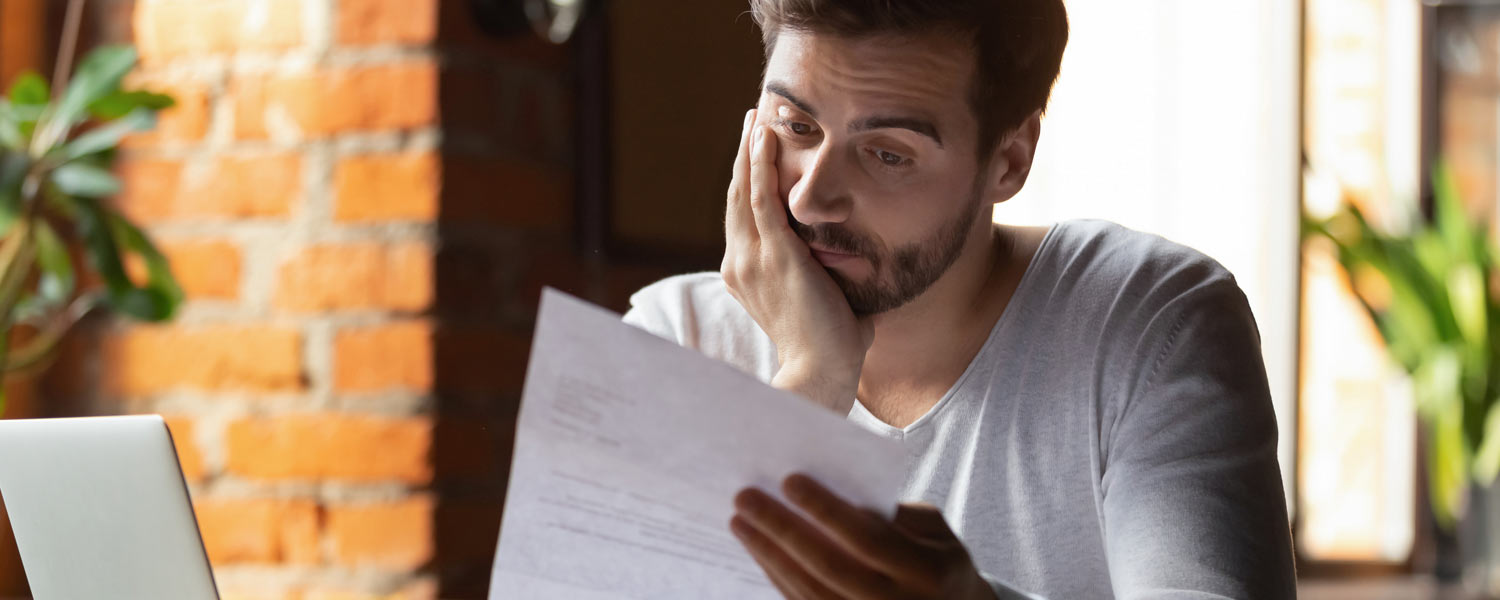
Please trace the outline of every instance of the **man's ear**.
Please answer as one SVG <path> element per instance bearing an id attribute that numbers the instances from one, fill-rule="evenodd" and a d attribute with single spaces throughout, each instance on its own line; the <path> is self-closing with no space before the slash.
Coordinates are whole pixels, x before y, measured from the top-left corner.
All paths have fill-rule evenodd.
<path id="1" fill-rule="evenodd" d="M 1042 112 L 1038 111 L 1031 114 L 1015 129 L 1004 136 L 992 154 L 987 167 L 987 179 L 983 193 L 985 203 L 998 204 L 1014 197 L 1023 187 L 1030 173 L 1041 130 L 1040 119 Z"/>

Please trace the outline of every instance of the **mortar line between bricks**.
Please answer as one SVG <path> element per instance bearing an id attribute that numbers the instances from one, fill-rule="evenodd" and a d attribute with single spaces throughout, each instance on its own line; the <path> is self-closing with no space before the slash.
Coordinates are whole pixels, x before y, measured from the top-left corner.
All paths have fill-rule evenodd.
<path id="1" fill-rule="evenodd" d="M 332 147 L 338 155 L 407 151 L 441 151 L 444 134 L 440 126 L 423 126 L 405 129 L 363 130 L 342 131 L 332 135 L 283 140 L 265 139 L 242 139 L 212 140 L 206 136 L 202 142 L 164 142 L 150 145 L 125 147 L 120 153 L 121 159 L 138 160 L 178 160 L 240 158 L 256 158 L 285 155 L 324 145 Z"/>
<path id="2" fill-rule="evenodd" d="M 379 393 L 364 394 L 334 395 L 325 404 L 305 396 L 290 395 L 284 392 L 251 394 L 217 391 L 193 392 L 191 399 L 184 401 L 176 390 L 161 393 L 141 395 L 116 401 L 138 412 L 157 413 L 168 415 L 207 415 L 232 419 L 283 415 L 320 415 L 331 414 L 398 419 L 430 416 L 436 403 L 435 396 Z M 218 405 L 210 412 L 205 410 L 205 402 L 214 402 Z"/>
<path id="3" fill-rule="evenodd" d="M 274 76 L 310 74 L 318 70 L 341 69 L 419 62 L 431 62 L 442 68 L 447 58 L 446 52 L 434 46 L 404 45 L 387 45 L 352 47 L 332 45 L 328 48 L 320 49 L 307 43 L 296 47 L 279 50 L 245 50 L 194 56 L 181 55 L 161 57 L 146 57 L 138 68 L 145 77 L 189 77 L 209 72 L 222 71 L 245 76 Z"/>

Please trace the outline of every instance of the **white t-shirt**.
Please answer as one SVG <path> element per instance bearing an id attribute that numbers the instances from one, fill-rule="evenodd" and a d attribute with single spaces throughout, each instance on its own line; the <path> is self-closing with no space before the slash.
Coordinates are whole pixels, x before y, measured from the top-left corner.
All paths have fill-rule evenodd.
<path id="1" fill-rule="evenodd" d="M 857 425 L 903 443 L 912 457 L 901 497 L 938 506 L 1001 597 L 1090 598 L 1295 598 L 1295 579 L 1288 519 L 1277 460 L 1277 430 L 1253 316 L 1231 273 L 1190 248 L 1102 221 L 1071 221 L 1052 226 L 986 342 L 954 385 L 927 413 L 902 429 L 883 423 L 857 401 L 848 418 Z M 638 292 L 624 320 L 770 381 L 778 368 L 774 345 L 728 291 L 717 272 L 667 278 Z"/>

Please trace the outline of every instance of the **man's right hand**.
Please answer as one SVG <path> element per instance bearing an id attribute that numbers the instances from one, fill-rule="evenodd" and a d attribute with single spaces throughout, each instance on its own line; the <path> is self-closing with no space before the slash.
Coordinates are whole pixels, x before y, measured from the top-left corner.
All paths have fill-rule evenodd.
<path id="1" fill-rule="evenodd" d="M 728 194 L 726 216 L 726 252 L 720 269 L 729 291 L 776 345 L 780 368 L 772 383 L 775 387 L 798 393 L 842 415 L 852 408 L 865 355 L 874 339 L 873 327 L 868 318 L 857 318 L 837 285 L 788 223 L 786 210 L 780 196 L 776 163 L 778 140 L 771 128 L 757 123 L 756 109 L 746 114 L 745 125 Z"/>

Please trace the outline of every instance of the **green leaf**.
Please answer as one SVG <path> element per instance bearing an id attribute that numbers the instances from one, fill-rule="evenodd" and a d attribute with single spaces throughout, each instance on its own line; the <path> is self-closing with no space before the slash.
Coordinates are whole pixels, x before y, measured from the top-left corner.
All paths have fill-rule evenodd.
<path id="1" fill-rule="evenodd" d="M 1416 402 L 1419 415 L 1428 420 L 1436 419 L 1452 406 L 1457 406 L 1462 402 L 1459 387 L 1462 365 L 1457 352 L 1450 347 L 1441 346 L 1429 349 L 1426 358 L 1412 374 Z"/>
<path id="2" fill-rule="evenodd" d="M 50 90 L 48 82 L 35 72 L 29 71 L 22 74 L 13 82 L 8 94 L 12 103 L 19 105 L 46 105 L 50 100 Z"/>
<path id="3" fill-rule="evenodd" d="M 176 102 L 169 96 L 143 91 L 117 91 L 97 100 L 88 106 L 89 113 L 99 119 L 108 121 L 119 118 L 141 109 L 147 109 L 153 111 L 159 111 L 173 106 Z"/>
<path id="4" fill-rule="evenodd" d="M 1489 487 L 1500 473 L 1500 404 L 1492 404 L 1485 419 L 1483 440 L 1476 453 L 1473 468 L 1473 475 L 1475 482 L 1484 487 Z"/>
<path id="5" fill-rule="evenodd" d="M 87 107 L 118 90 L 121 80 L 135 65 L 137 57 L 135 49 L 129 46 L 106 46 L 95 49 L 81 61 L 67 89 L 48 118 L 46 126 L 53 137 L 47 138 L 49 144 L 58 142 L 69 129 L 84 119 Z"/>
<path id="6" fill-rule="evenodd" d="M 1430 421 L 1430 434 L 1428 460 L 1428 480 L 1430 497 L 1435 516 L 1440 526 L 1451 531 L 1463 511 L 1469 471 L 1469 456 L 1464 444 L 1461 406 L 1456 403 L 1450 403 L 1447 408 Z"/>
<path id="7" fill-rule="evenodd" d="M 1452 254 L 1461 256 L 1474 247 L 1473 241 L 1474 233 L 1461 201 L 1456 181 L 1450 168 L 1441 160 L 1434 167 L 1433 179 L 1434 193 L 1434 213 L 1433 217 L 1438 235 L 1447 243 Z"/>
<path id="8" fill-rule="evenodd" d="M 20 125 L 23 132 L 29 135 L 29 130 L 28 126 L 33 125 L 42 117 L 46 109 L 46 105 L 22 105 L 12 104 L 10 109 L 12 114 L 17 120 Z"/>
<path id="9" fill-rule="evenodd" d="M 76 279 L 71 256 L 66 245 L 54 231 L 46 221 L 39 219 L 36 224 L 37 259 L 40 270 L 40 277 L 38 283 L 38 294 L 46 304 L 61 304 L 67 301 L 75 289 Z"/>
<path id="10" fill-rule="evenodd" d="M 19 119 L 15 114 L 10 102 L 4 98 L 0 98 L 0 151 L 7 150 L 22 152 L 26 150 L 26 137 L 22 133 Z"/>
<path id="11" fill-rule="evenodd" d="M 122 218 L 107 212 L 94 199 L 80 199 L 77 224 L 91 263 L 107 285 L 106 304 L 112 308 L 135 318 L 148 321 L 160 321 L 170 318 L 175 312 L 182 299 L 182 292 L 171 273 L 166 259 L 138 229 Z M 148 283 L 144 286 L 136 286 L 128 277 L 124 269 L 121 254 L 121 248 L 140 255 L 148 268 Z"/>
<path id="12" fill-rule="evenodd" d="M 1487 347 L 1489 331 L 1486 312 L 1488 299 L 1485 278 L 1479 264 L 1472 262 L 1466 262 L 1456 266 L 1448 272 L 1447 283 L 1448 295 L 1455 321 L 1468 347 L 1482 350 Z"/>
<path id="13" fill-rule="evenodd" d="M 170 319 L 185 296 L 171 271 L 169 262 L 144 233 L 127 220 L 115 214 L 106 214 L 108 222 L 118 240 L 124 249 L 139 256 L 144 260 L 147 270 L 147 283 L 135 289 L 133 298 L 128 299 L 132 306 L 117 308 L 139 319 L 150 321 L 161 321 Z"/>
<path id="14" fill-rule="evenodd" d="M 31 165 L 31 161 L 25 154 L 17 152 L 0 152 L 0 234 L 8 233 L 19 213 L 23 179 Z"/>
<path id="15" fill-rule="evenodd" d="M 12 327 L 7 325 L 0 332 L 0 364 L 3 364 L 3 358 L 8 355 L 10 338 Z M 0 378 L 0 415 L 3 415 L 6 407 L 6 397 L 3 382 L 3 378 Z"/>
<path id="16" fill-rule="evenodd" d="M 70 162 L 87 155 L 115 148 L 124 136 L 134 132 L 148 130 L 155 126 L 156 122 L 155 114 L 150 110 L 138 109 L 124 117 L 86 132 L 64 145 L 62 152 L 64 161 Z"/>
<path id="17" fill-rule="evenodd" d="M 99 167 L 78 162 L 73 162 L 57 168 L 51 174 L 52 182 L 64 193 L 74 196 L 92 198 L 102 198 L 119 193 L 122 184 L 111 173 Z"/>

